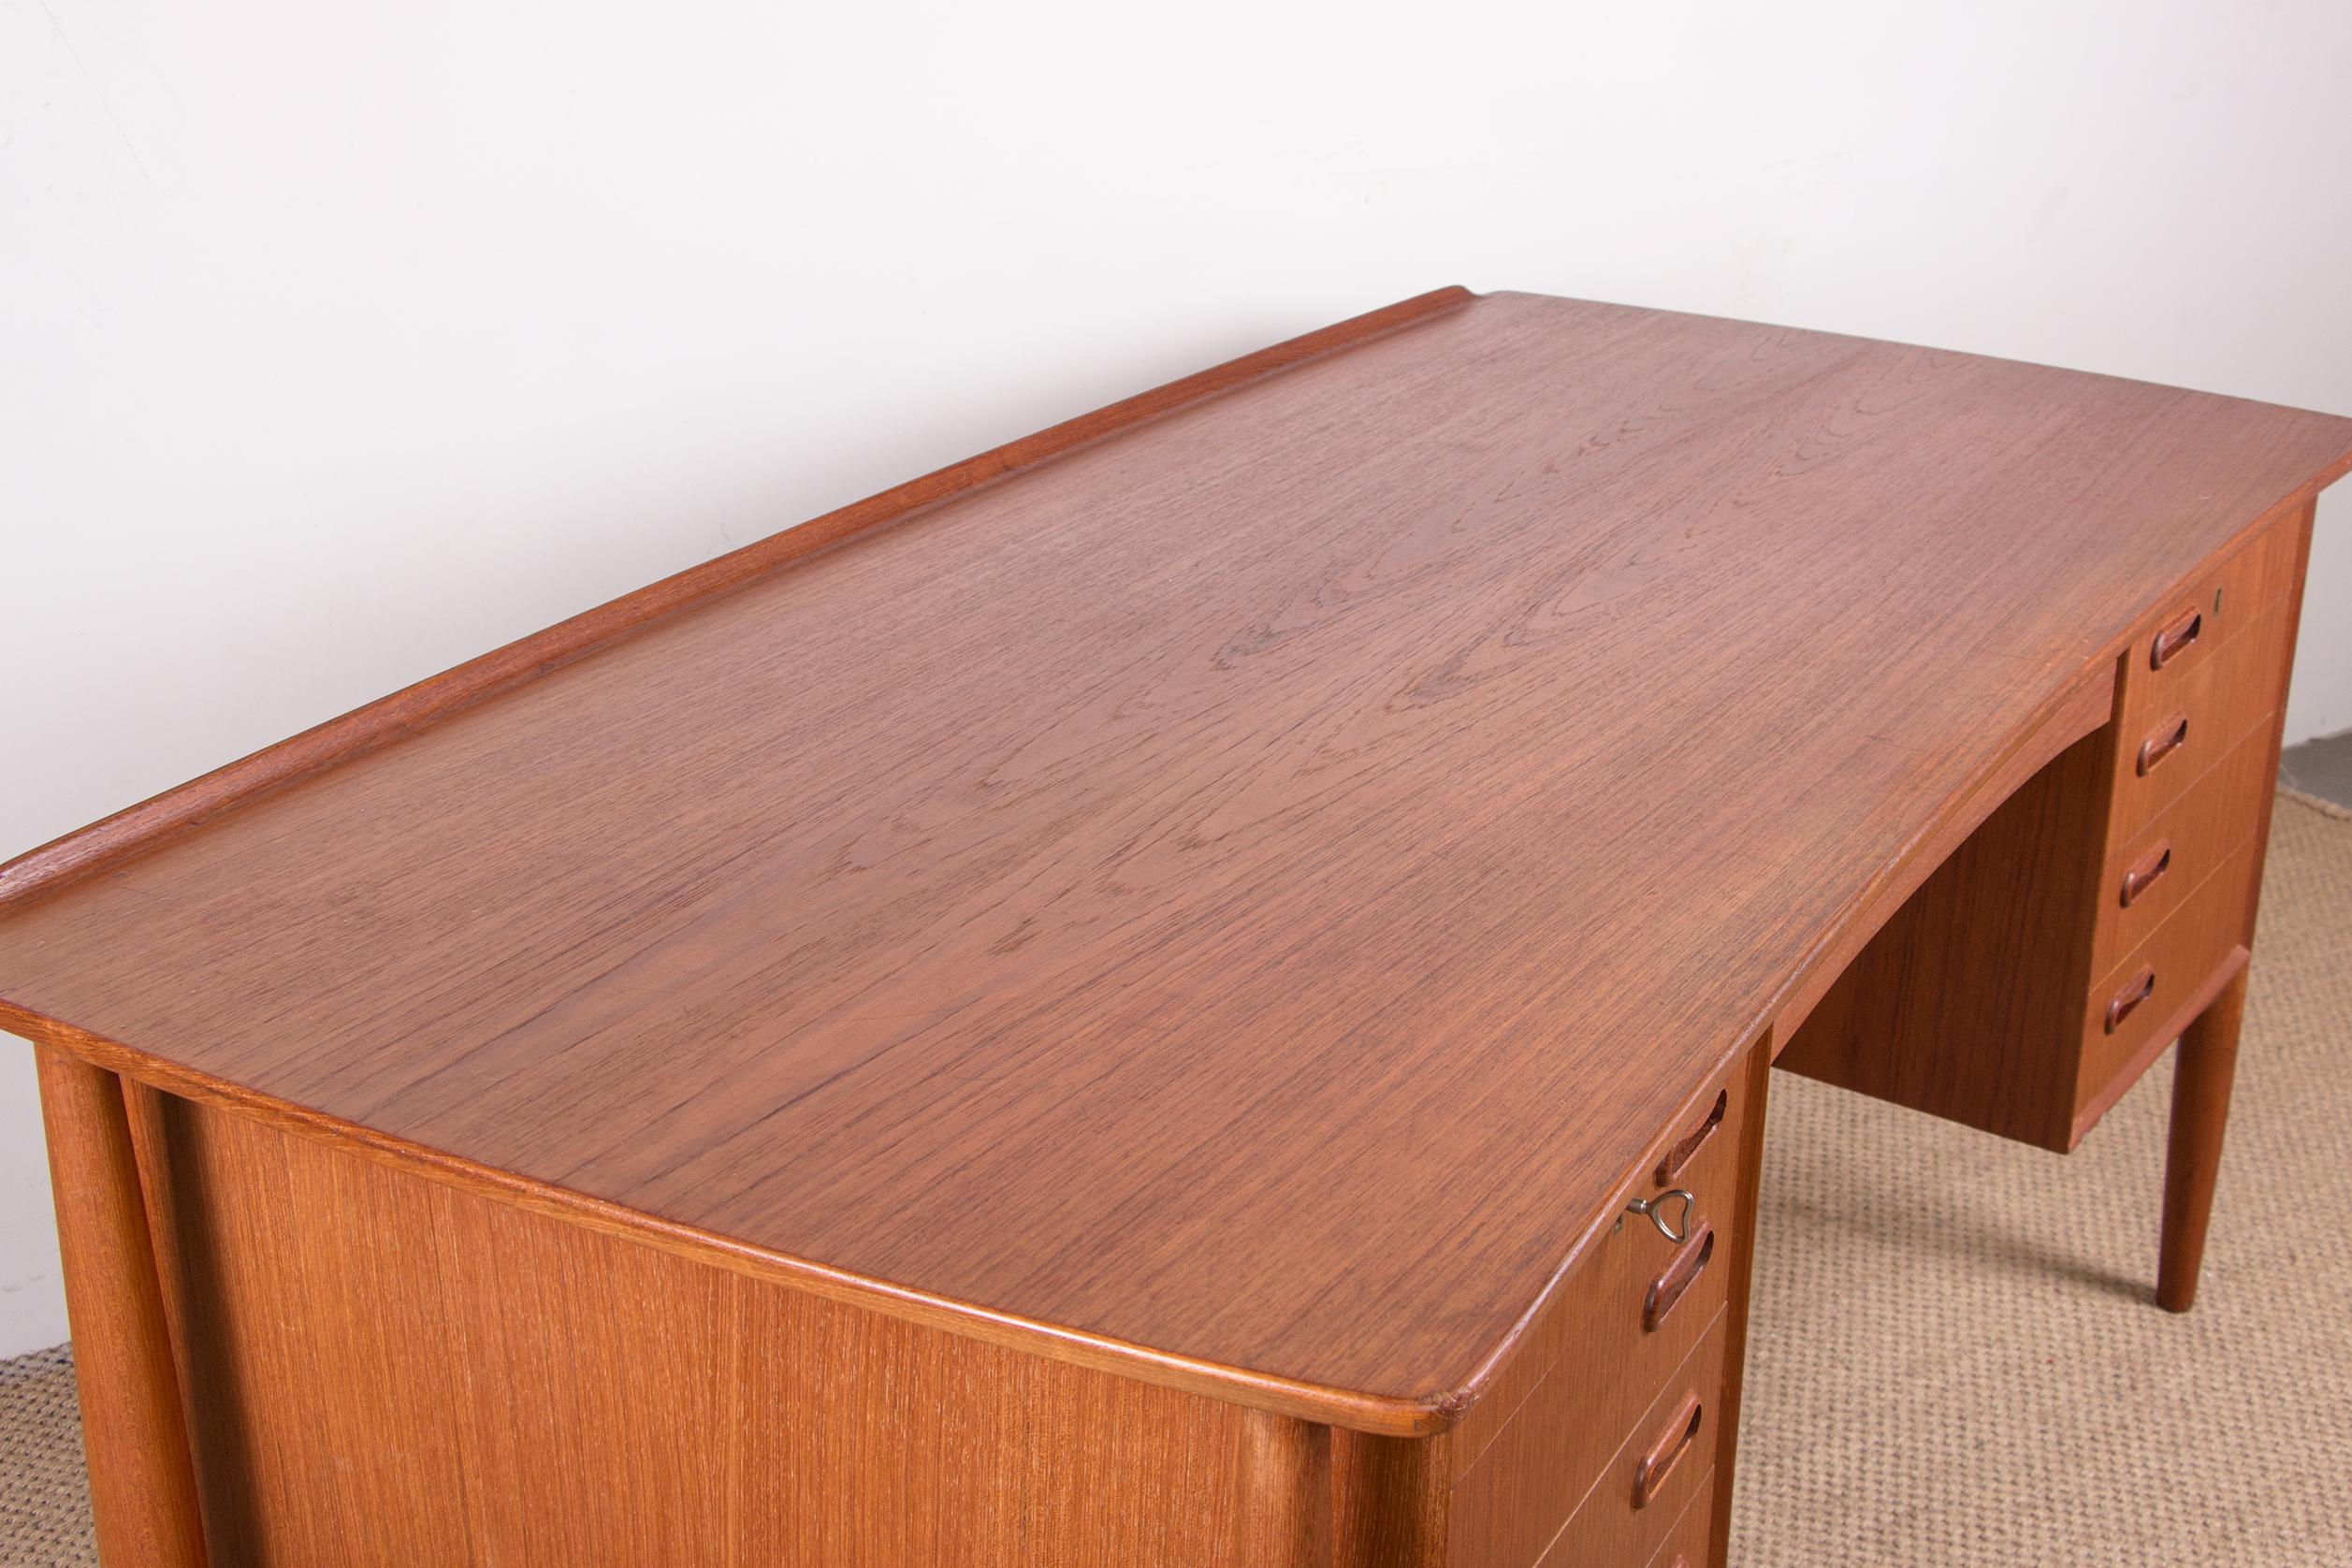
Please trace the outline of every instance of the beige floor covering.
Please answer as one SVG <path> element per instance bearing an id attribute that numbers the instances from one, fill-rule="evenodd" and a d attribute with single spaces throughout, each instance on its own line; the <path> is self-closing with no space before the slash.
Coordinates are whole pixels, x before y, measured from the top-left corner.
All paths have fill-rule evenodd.
<path id="1" fill-rule="evenodd" d="M 0 1362 L 0 1561 L 11 1565 L 96 1564 L 70 1360 L 63 1346 Z"/>
<path id="2" fill-rule="evenodd" d="M 2236 1102 L 2201 1301 L 2184 1318 L 2150 1303 L 2170 1059 L 2068 1159 L 2040 1154 L 1782 1075 L 1774 1083 L 1733 1561 L 1742 1568 L 1822 1568 L 1837 1564 L 2293 1565 L 2352 1563 L 2352 820 L 2287 796 L 2278 805 Z M 93 1563 L 68 1363 L 55 1350 L 0 1364 L 0 1563 Z"/>

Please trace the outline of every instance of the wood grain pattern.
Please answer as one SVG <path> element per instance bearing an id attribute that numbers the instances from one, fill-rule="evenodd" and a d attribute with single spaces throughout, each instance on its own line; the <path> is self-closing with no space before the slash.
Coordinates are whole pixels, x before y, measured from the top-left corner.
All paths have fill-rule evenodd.
<path id="1" fill-rule="evenodd" d="M 2141 732 L 2165 710 L 2181 706 L 2180 693 L 2194 670 L 2243 632 L 2285 630 L 2291 643 L 2292 632 L 2280 614 L 2301 587 L 2300 530 L 2291 515 L 2204 567 L 2173 600 L 2176 609 L 2151 611 L 2122 666 L 2124 702 L 2119 715 L 2127 731 Z M 2168 652 L 2159 664 L 2155 653 L 2167 634 L 2190 618 L 2199 629 L 2194 642 Z"/>
<path id="2" fill-rule="evenodd" d="M 1783 1067 L 2054 1151 L 2071 1149 L 2189 1018 L 2190 999 L 2211 996 L 2237 943 L 2248 894 L 2246 838 L 2257 830 L 2275 768 L 2274 737 L 2294 633 L 2306 507 L 2280 511 L 2193 576 L 2184 591 L 2156 601 L 2127 642 L 2109 726 L 2077 743 L 2013 792 L 1896 913 L 1790 1036 Z M 2189 715 L 2192 738 L 2150 772 L 2136 765 L 2138 736 Z M 2171 852 L 2164 875 L 2127 908 L 2119 893 L 2124 873 L 2160 847 Z M 2170 633 L 2174 650 L 2158 665 L 2153 650 Z M 2178 642 L 2189 618 L 2201 628 L 2194 645 Z"/>
<path id="3" fill-rule="evenodd" d="M 2273 791 L 2276 775 L 2272 735 L 2258 732 L 2240 740 L 2235 748 L 2131 839 L 2117 839 L 2108 853 L 2100 879 L 2104 901 L 2091 961 L 2092 973 L 2106 974 L 2153 933 L 2260 822 L 2262 803 Z M 2164 871 L 2127 904 L 2123 896 L 2126 878 L 2136 868 L 2145 868 L 2160 849 Z"/>
<path id="4" fill-rule="evenodd" d="M 2002 1136 L 2054 1149 L 2071 1147 L 2080 1036 L 2093 936 L 2102 905 L 2100 879 L 2114 743 L 2111 728 L 2081 740 L 2026 782 L 1947 859 L 1843 971 L 1780 1051 L 1781 1067 Z"/>
<path id="5" fill-rule="evenodd" d="M 1438 1438 L 1403 1438 L 1335 1429 L 1332 1435 L 1336 1568 L 1440 1568 L 1449 1562 L 1447 1548 L 1451 1499 L 1449 1485 L 1455 1445 L 1451 1432 Z"/>
<path id="6" fill-rule="evenodd" d="M 1714 1475 L 1699 1461 L 1713 1447 L 1720 1413 L 1712 1404 L 1722 1383 L 1723 1332 L 1720 1321 L 1658 1397 L 1570 1517 L 1535 1561 L 1544 1568 L 1584 1568 L 1587 1564 L 1644 1563 L 1671 1533 L 1683 1510 L 1691 1506 L 1712 1507 L 1706 1499 Z M 1680 1436 L 1695 1399 L 1699 1430 L 1691 1454 L 1666 1477 L 1648 1507 L 1635 1503 L 1636 1478 L 1653 1451 Z M 1462 1558 L 1456 1568 L 1514 1568 L 1525 1560 Z"/>
<path id="7" fill-rule="evenodd" d="M 2254 893 L 2252 844 L 2242 843 L 2140 947 L 2086 988 L 2072 1124 L 2076 1142 L 2116 1096 L 2109 1092 L 2117 1082 L 2133 1082 L 2186 1023 L 2193 998 L 2211 993 L 2210 980 L 2233 955 L 2246 951 L 2240 944 L 2247 909 Z M 2143 971 L 2154 978 L 2143 1001 L 2111 1030 L 2105 1016 L 2110 1006 Z"/>
<path id="8" fill-rule="evenodd" d="M 1677 1367 L 1738 1283 L 1735 1260 L 1742 1256 L 1736 1216 L 1757 1082 L 1746 1065 L 1732 1070 L 1721 1087 L 1710 1083 L 1661 1135 L 1661 1152 L 1721 1093 L 1726 1108 L 1719 1134 L 1693 1151 L 1670 1182 L 1694 1194 L 1691 1221 L 1715 1225 L 1720 1251 L 1666 1320 L 1653 1330 L 1643 1328 L 1643 1307 L 1649 1289 L 1679 1250 L 1647 1222 L 1623 1213 L 1631 1198 L 1655 1196 L 1662 1186 L 1654 1166 L 1620 1189 L 1613 1207 L 1619 1217 L 1582 1253 L 1537 1321 L 1517 1337 L 1509 1358 L 1489 1379 L 1487 1395 L 1451 1428 L 1449 1467 L 1454 1487 L 1528 1492 L 1526 1479 L 1487 1475 L 1489 1459 L 1499 1468 L 1540 1466 L 1572 1501 L 1637 1414 Z"/>
<path id="9" fill-rule="evenodd" d="M 2316 502 L 2307 505 L 2287 526 L 2287 552 L 2290 562 L 2279 584 L 2285 601 L 2279 608 L 2284 619 L 2273 675 L 2276 690 L 2285 694 L 2290 678 L 2303 607 L 2307 570 L 2316 513 Z M 2253 942 L 2276 791 L 2261 792 L 2253 837 L 2253 895 L 2246 909 L 2243 943 L 2250 948 Z M 2278 711 L 2272 718 L 2269 737 L 2269 777 L 2276 777 L 2283 741 L 2285 704 L 2283 694 Z"/>
<path id="10" fill-rule="evenodd" d="M 2177 986 L 2158 1015 L 2163 1024 L 2141 1034 L 2130 1053 L 2112 1059 L 2102 1079 L 2084 1074 L 2079 1085 L 2083 1105 L 2076 1114 L 2074 1138 L 2077 1143 L 2134 1084 L 2162 1053 L 2248 965 L 2251 953 L 2243 946 L 2226 950 L 2201 983 L 2193 982 L 2185 990 Z"/>
<path id="11" fill-rule="evenodd" d="M 206 1561 L 181 1387 L 173 1367 L 153 1246 L 121 1085 L 115 1077 L 59 1050 L 38 1048 L 37 1065 L 64 1273 L 70 1292 L 69 1312 L 96 1540 L 107 1562 L 168 1568 L 204 1568 Z"/>
<path id="12" fill-rule="evenodd" d="M 1908 902 L 1930 878 L 1947 873 L 1962 846 L 1976 838 L 1975 855 L 2010 855 L 2015 810 L 1991 832 L 1976 836 L 1995 814 L 2012 806 L 2031 779 L 2048 770 L 2052 762 L 2109 723 L 2117 691 L 2112 669 L 2102 664 L 2030 723 L 2006 755 L 1991 765 L 1958 801 L 1924 830 L 1909 853 L 1862 893 L 1851 915 L 1834 929 L 1829 944 L 1808 966 L 1804 978 L 1784 999 L 1774 1027 L 1778 1038 L 1792 1039 L 1825 993 L 1853 972 L 1853 961 L 1899 914 L 1909 912 Z M 1921 905 L 1931 905 L 1941 894 L 1932 893 Z"/>
<path id="13" fill-rule="evenodd" d="M 1701 1496 L 1693 1500 L 1650 1561 L 1650 1568 L 1706 1568 L 1711 1562 L 1719 1565 L 1724 1561 L 1725 1538 L 1715 1521 L 1728 1515 L 1731 1483 L 1728 1474 L 1719 1471 L 1709 1481 Z"/>
<path id="14" fill-rule="evenodd" d="M 1692 1224 L 1711 1223 L 1719 1236 L 1717 1255 L 1672 1314 L 1653 1332 L 1643 1326 L 1648 1286 L 1679 1253 L 1645 1220 L 1625 1217 L 1566 1282 L 1543 1320 L 1523 1336 L 1515 1362 L 1497 1376 L 1492 1394 L 1447 1434 L 1453 1489 L 1450 1563 L 1503 1565 L 1531 1563 L 1575 1508 L 1664 1387 L 1688 1367 L 1692 1350 L 1711 1332 L 1720 1340 L 1730 1333 L 1724 1305 L 1735 1291 L 1745 1302 L 1746 1236 L 1739 1219 L 1755 1180 L 1748 1161 L 1762 1154 L 1751 1121 L 1765 1049 L 1761 1045 L 1731 1071 L 1722 1135 L 1703 1145 L 1674 1179 L 1697 1195 Z M 1715 1461 L 1715 1431 L 1709 1429 L 1705 1456 L 1692 1456 L 1694 1474 Z M 1634 1191 L 1654 1192 L 1653 1168 Z M 1673 1139 L 1690 1120 L 1686 1114 L 1663 1136 Z M 1715 1402 L 1722 1390 L 1710 1385 L 1704 1396 Z"/>
<path id="15" fill-rule="evenodd" d="M 2181 677 L 2165 702 L 2119 721 L 2120 744 L 2115 764 L 2114 805 L 2109 829 L 2112 843 L 2136 840 L 2155 820 L 2186 794 L 2242 743 L 2273 724 L 2284 704 L 2284 659 L 2290 650 L 2285 603 L 2273 599 L 2264 624 L 2232 639 Z M 2138 763 L 2143 748 L 2165 746 L 2175 724 L 2185 724 L 2186 736 L 2162 754 L 2162 760 L 2143 772 Z M 2291 524 L 2282 523 L 2275 531 L 2291 531 Z"/>
<path id="16" fill-rule="evenodd" d="M 1016 1352 L 816 1298 L 434 1183 L 223 1111 L 149 1092 L 138 1132 L 168 1194 L 167 1298 L 191 1399 L 212 1561 L 241 1565 L 486 1562 L 603 1564 L 762 1562 L 849 1568 L 1131 1563 L 1327 1564 L 1333 1495 L 1328 1429 Z"/>
<path id="17" fill-rule="evenodd" d="M 281 787 L 391 744 L 471 704 L 540 677 L 672 616 L 688 611 L 833 544 L 1201 399 L 1468 302 L 1468 291 L 1452 286 L 1435 290 L 1188 376 L 918 478 L 690 568 L 356 709 L 0 864 L 0 909 L 35 897 L 157 846 L 223 812 L 245 806 Z"/>
<path id="18" fill-rule="evenodd" d="M 2214 553 L 2352 463 L 2352 424 L 2314 414 L 1939 351 L 1606 306 L 1496 294 L 1192 401 L 800 558 L 414 729 L 163 841 L 141 827 L 52 850 L 40 894 L 0 919 L 0 1023 L 163 1085 L 242 1105 L 447 1175 L 910 1314 L 1281 1410 L 1396 1433 L 1433 1430 L 1473 1405 L 1669 1119 L 1842 951 L 2023 745 Z"/>

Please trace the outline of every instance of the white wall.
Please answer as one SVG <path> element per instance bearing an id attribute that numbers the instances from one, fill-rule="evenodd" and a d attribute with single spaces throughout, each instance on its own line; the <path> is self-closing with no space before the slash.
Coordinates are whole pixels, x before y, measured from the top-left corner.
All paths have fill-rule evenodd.
<path id="1" fill-rule="evenodd" d="M 1523 288 L 1787 322 L 2050 361 L 2352 414 L 2352 8 L 2336 0 L 2208 3 L 1562 5 L 1155 7 L 634 5 L 7 0 L 0 7 L 0 607 L 1 857 L 462 659 L 750 537 L 1178 373 L 1441 283 Z M 28 1052 L 0 1050 L 0 1355 L 65 1337 Z M 2352 723 L 2352 497 L 2326 506 L 2289 725 L 2300 735 Z"/>

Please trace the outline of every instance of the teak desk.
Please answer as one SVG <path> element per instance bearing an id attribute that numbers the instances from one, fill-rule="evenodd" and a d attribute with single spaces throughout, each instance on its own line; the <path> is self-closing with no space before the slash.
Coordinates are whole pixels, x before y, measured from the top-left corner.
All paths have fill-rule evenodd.
<path id="1" fill-rule="evenodd" d="M 2069 1148 L 2175 1035 L 2183 1038 L 2158 1299 L 2188 1306 L 2216 1169 L 2314 494 L 2352 464 L 2352 422 L 2208 395 L 1888 343 L 1596 304 L 1445 289 L 1299 339 L 1006 447 L 681 573 L 202 778 L 0 868 L 0 1022 L 37 1042 L 101 1541 L 116 1564 L 515 1563 L 1628 1565 L 1721 1561 L 1769 1063 L 2050 1148 Z"/>

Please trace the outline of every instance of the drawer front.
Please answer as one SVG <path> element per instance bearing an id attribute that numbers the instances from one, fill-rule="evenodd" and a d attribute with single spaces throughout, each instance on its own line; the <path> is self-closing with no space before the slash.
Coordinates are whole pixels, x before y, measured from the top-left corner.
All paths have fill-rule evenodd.
<path id="1" fill-rule="evenodd" d="M 1686 1507 L 1665 1541 L 1649 1559 L 1649 1568 L 1709 1568 L 1712 1559 L 1713 1494 L 1718 1481 L 1710 1474 Z"/>
<path id="2" fill-rule="evenodd" d="M 2280 704 L 2284 674 L 2285 614 L 2268 616 L 2263 625 L 2229 641 L 2167 690 L 2167 701 L 2124 719 L 2118 734 L 2108 837 L 2109 844 L 2138 842 L 2152 822 L 2249 735 L 2262 730 Z"/>
<path id="3" fill-rule="evenodd" d="M 2261 536 L 2207 571 L 2132 646 L 2124 670 L 2123 712 L 2127 722 L 2142 718 L 2151 725 L 2181 704 L 2180 692 L 2195 671 L 2251 629 L 2278 623 L 2293 601 L 2292 576 L 2301 533 L 2292 522 L 2272 525 Z"/>
<path id="4" fill-rule="evenodd" d="M 1641 1414 L 1687 1357 L 1727 1302 L 1740 1144 L 1747 1118 L 1745 1060 L 1681 1113 L 1653 1144 L 1634 1193 L 1646 1198 L 1677 1186 L 1695 1197 L 1686 1242 L 1670 1242 L 1646 1219 L 1628 1213 L 1591 1247 L 1515 1357 L 1455 1430 L 1451 1563 L 1524 1567 L 1574 1508 Z"/>
<path id="5" fill-rule="evenodd" d="M 1537 1560 L 1544 1568 L 1633 1568 L 1649 1561 L 1690 1507 L 1704 1505 L 1710 1489 L 1722 1387 L 1724 1328 L 1720 1319 L 1648 1411 L 1575 1511 Z"/>
<path id="6" fill-rule="evenodd" d="M 2093 987 L 2086 1011 L 2077 1097 L 2077 1137 L 2086 1128 L 2085 1111 L 2094 1114 L 2112 1098 L 2106 1092 L 2119 1080 L 2131 1080 L 2170 1039 L 2171 1031 L 2185 1023 L 2178 1015 L 2245 936 L 2252 888 L 2255 846 L 2250 836 L 2241 842 L 2211 875 L 2185 894 L 2181 904 L 2141 945 L 2130 952 Z"/>
<path id="7" fill-rule="evenodd" d="M 2104 977 L 2130 951 L 2143 943 L 2225 860 L 2229 850 L 2255 833 L 2272 783 L 2270 746 L 2272 724 L 2259 721 L 2229 752 L 2131 838 L 2116 840 L 2102 871 L 2100 912 L 2089 971 Z"/>

